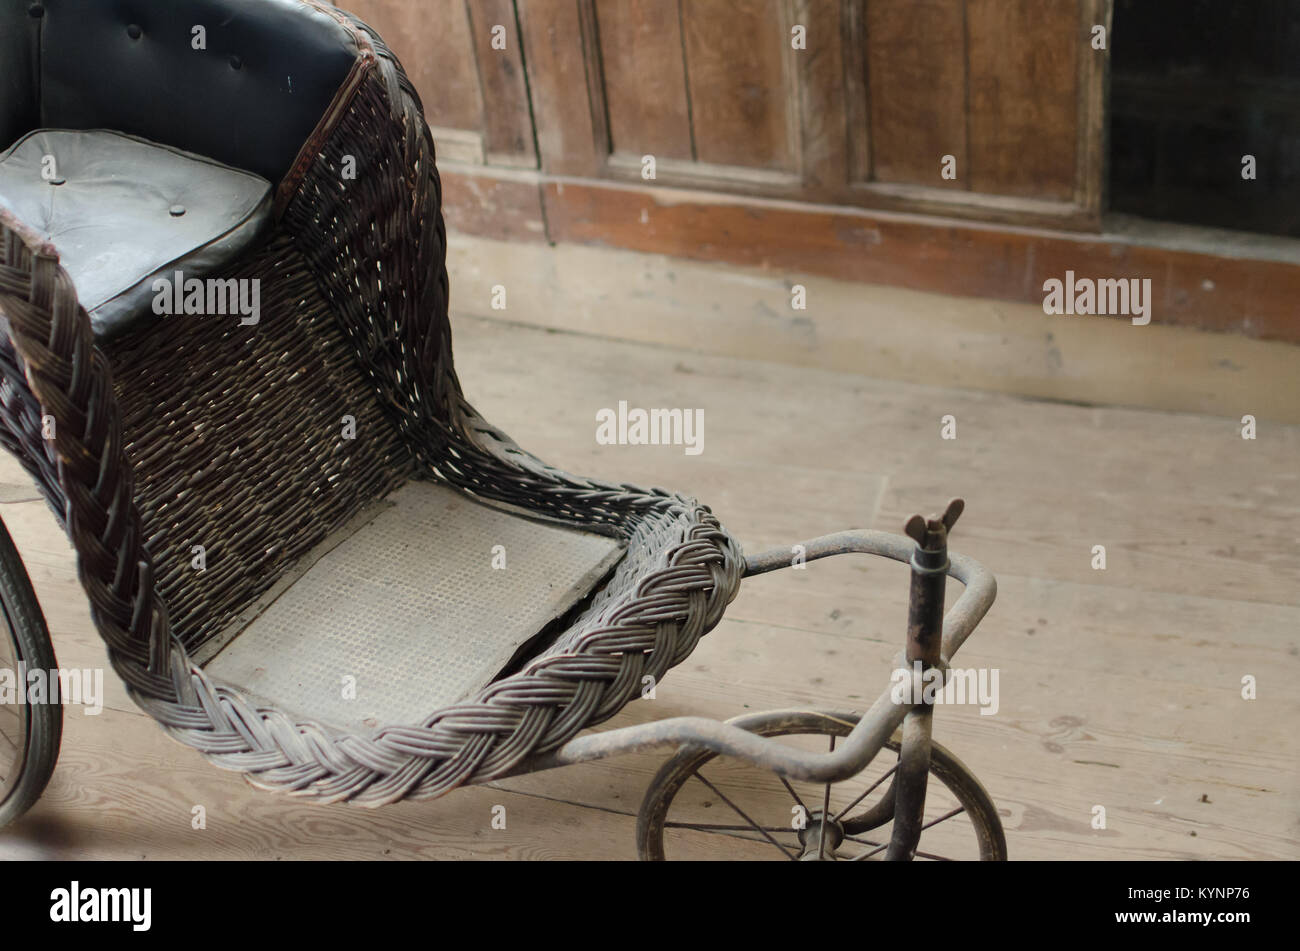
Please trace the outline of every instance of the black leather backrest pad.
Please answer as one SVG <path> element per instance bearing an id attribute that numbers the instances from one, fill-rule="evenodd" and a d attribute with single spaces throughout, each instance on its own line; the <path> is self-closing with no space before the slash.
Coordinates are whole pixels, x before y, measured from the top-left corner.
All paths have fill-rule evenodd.
<path id="1" fill-rule="evenodd" d="M 29 13 L 30 3 L 26 0 L 0 0 L 0 152 L 6 149 L 21 136 L 35 128 L 38 123 L 38 92 L 36 80 L 36 61 L 37 23 Z"/>
<path id="2" fill-rule="evenodd" d="M 333 17 L 296 0 L 41 0 L 45 15 L 40 19 L 40 127 L 73 129 L 110 128 L 209 157 L 258 174 L 275 184 L 282 180 L 337 93 L 359 53 L 353 34 Z M 206 49 L 195 49 L 196 26 L 205 30 Z"/>

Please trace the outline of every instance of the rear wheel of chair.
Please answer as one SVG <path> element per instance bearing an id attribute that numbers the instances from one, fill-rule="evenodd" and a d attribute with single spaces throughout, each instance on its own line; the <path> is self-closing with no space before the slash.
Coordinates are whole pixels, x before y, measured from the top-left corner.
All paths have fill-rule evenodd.
<path id="1" fill-rule="evenodd" d="M 53 690 L 29 694 L 27 672 L 42 670 L 47 681 L 56 663 L 46 624 L 24 566 L 6 528 L 0 521 L 0 684 L 4 684 L 0 694 L 0 829 L 22 816 L 37 800 L 47 784 L 57 760 L 62 728 L 62 706 Z"/>
<path id="2" fill-rule="evenodd" d="M 883 860 L 892 832 L 894 784 L 901 738 L 897 732 L 864 771 L 845 781 L 829 784 L 787 780 L 749 762 L 686 746 L 661 768 L 648 790 L 637 820 L 638 855 L 644 860 Z M 914 857 L 919 860 L 1006 860 L 1005 838 L 996 807 L 973 774 L 953 755 L 937 743 L 932 748 L 922 834 Z M 736 726 L 810 752 L 828 752 L 857 725 L 858 715 L 804 711 L 776 711 L 745 716 L 731 721 Z"/>

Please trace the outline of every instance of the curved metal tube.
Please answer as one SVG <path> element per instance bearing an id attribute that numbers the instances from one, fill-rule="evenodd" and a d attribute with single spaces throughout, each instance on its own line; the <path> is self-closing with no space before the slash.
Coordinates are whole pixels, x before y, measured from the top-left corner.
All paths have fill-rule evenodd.
<path id="1" fill-rule="evenodd" d="M 963 584 L 965 590 L 954 605 L 944 614 L 942 657 L 949 662 L 990 608 L 996 596 L 996 582 L 992 573 L 974 559 L 949 551 L 949 576 Z M 804 560 L 809 561 L 846 553 L 862 553 L 882 556 L 906 563 L 911 561 L 914 542 L 905 536 L 870 530 L 850 530 L 819 537 L 802 545 Z M 793 549 L 776 548 L 746 558 L 746 577 L 792 566 Z"/>
<path id="2" fill-rule="evenodd" d="M 666 746 L 690 745 L 704 747 L 717 753 L 743 758 L 788 778 L 822 783 L 843 781 L 864 769 L 902 722 L 912 706 L 894 702 L 891 688 L 885 689 L 834 753 L 816 753 L 800 750 L 772 738 L 758 736 L 732 724 L 701 717 L 679 717 L 577 737 L 552 752 L 530 759 L 509 774 L 538 771 Z M 948 575 L 966 586 L 959 599 L 944 616 L 942 656 L 948 662 L 991 607 L 997 592 L 993 575 L 975 560 L 950 552 Z M 904 536 L 872 530 L 856 530 L 829 534 L 802 544 L 802 560 L 809 561 L 846 553 L 865 553 L 910 563 L 915 543 Z M 794 548 L 777 548 L 746 558 L 746 577 L 792 566 L 795 560 Z M 918 678 L 913 696 L 919 696 L 922 685 Z"/>

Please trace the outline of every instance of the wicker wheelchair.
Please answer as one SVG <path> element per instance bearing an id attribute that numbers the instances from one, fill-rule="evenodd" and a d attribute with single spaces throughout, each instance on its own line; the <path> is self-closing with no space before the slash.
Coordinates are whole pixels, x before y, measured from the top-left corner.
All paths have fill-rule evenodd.
<path id="1" fill-rule="evenodd" d="M 994 601 L 994 579 L 975 562 L 947 552 L 947 536 L 962 506 L 907 523 L 908 537 L 855 530 L 747 558 L 706 506 L 676 493 L 571 476 L 528 454 L 466 404 L 453 367 L 439 176 L 420 101 L 400 65 L 371 28 L 319 0 L 38 0 L 0 0 L 0 144 L 13 143 L 0 157 L 0 440 L 33 477 L 69 537 L 95 624 L 132 699 L 176 739 L 260 787 L 311 800 L 372 806 L 441 796 L 457 787 L 653 747 L 678 748 L 648 789 L 636 831 L 640 856 L 657 860 L 694 835 L 798 859 L 946 857 L 926 843 L 962 816 L 968 829 L 952 840 L 982 860 L 1006 857 L 999 813 L 970 771 L 930 739 L 933 707 L 927 698 L 901 703 L 887 691 L 863 714 L 780 710 L 723 723 L 689 716 L 589 734 L 684 659 L 719 621 L 745 576 L 852 551 L 911 563 L 910 625 L 901 662 L 920 699 L 923 675 L 943 669 Z M 0 716 L 0 826 L 19 818 L 41 794 L 58 755 L 62 704 L 31 701 L 20 688 Z M 0 526 L 0 668 L 56 670 L 49 634 L 18 553 Z M 773 781 L 777 818 L 760 818 L 735 770 L 748 764 Z M 674 818 L 674 808 L 730 807 L 730 820 Z M 944 617 L 947 576 L 966 588 Z M 702 773 L 718 757 L 727 779 Z"/>

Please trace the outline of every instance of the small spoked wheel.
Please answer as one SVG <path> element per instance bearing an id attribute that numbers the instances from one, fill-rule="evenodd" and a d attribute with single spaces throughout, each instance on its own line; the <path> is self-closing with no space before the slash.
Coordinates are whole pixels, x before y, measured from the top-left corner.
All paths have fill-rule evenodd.
<path id="1" fill-rule="evenodd" d="M 38 669 L 49 673 L 57 668 L 46 625 L 21 558 L 2 522 L 0 522 L 0 676 L 9 682 L 0 699 L 0 829 L 18 818 L 39 798 L 53 771 L 58 754 L 62 725 L 62 706 L 57 697 L 45 696 L 44 702 L 30 703 L 25 674 Z"/>
<path id="2" fill-rule="evenodd" d="M 901 734 L 897 732 L 863 772 L 843 782 L 827 784 L 788 780 L 751 763 L 686 746 L 661 768 L 648 790 L 637 820 L 638 855 L 644 860 L 686 859 L 879 860 L 885 857 L 892 831 L 894 788 Z M 1007 859 L 1005 838 L 996 807 L 974 775 L 952 754 L 935 742 L 932 747 L 922 833 L 915 855 L 916 859 L 1001 861 Z M 782 741 L 806 751 L 827 752 L 858 723 L 858 715 L 807 711 L 774 711 L 745 716 L 729 722 L 761 736 L 790 738 Z"/>

